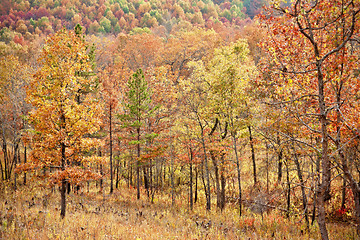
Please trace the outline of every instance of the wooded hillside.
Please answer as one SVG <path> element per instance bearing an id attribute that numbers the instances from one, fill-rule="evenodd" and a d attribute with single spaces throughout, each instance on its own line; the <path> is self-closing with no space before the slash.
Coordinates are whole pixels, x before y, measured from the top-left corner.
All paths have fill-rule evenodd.
<path id="1" fill-rule="evenodd" d="M 39 232 L 46 238 L 57 236 L 66 238 L 91 237 L 104 239 L 107 235 L 124 239 L 124 225 L 130 224 L 132 229 L 144 227 L 137 236 L 136 230 L 129 238 L 158 238 L 163 230 L 165 238 L 175 238 L 184 228 L 188 238 L 323 238 L 356 239 L 360 232 L 359 110 L 359 63 L 360 3 L 354 0 L 342 1 L 314 1 L 296 0 L 288 3 L 255 1 L 95 1 L 88 0 L 1 1 L 0 32 L 0 168 L 1 172 L 0 199 L 0 238 L 33 237 Z M 84 218 L 102 222 L 105 228 L 84 226 Z M 37 227 L 36 213 L 48 224 L 44 229 Z M 155 232 L 141 225 L 146 220 L 148 225 L 162 230 Z M 178 214 L 180 226 L 173 218 Z M 63 233 L 51 229 L 65 229 Z"/>

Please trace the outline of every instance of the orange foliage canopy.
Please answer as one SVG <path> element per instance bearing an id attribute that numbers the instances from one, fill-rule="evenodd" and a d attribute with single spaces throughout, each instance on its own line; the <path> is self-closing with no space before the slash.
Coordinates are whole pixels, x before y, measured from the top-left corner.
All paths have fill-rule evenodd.
<path id="1" fill-rule="evenodd" d="M 91 152 L 99 145 L 99 141 L 91 136 L 100 130 L 102 109 L 96 97 L 96 92 L 98 85 L 93 76 L 86 43 L 81 36 L 73 32 L 64 29 L 48 38 L 40 56 L 39 61 L 42 65 L 31 80 L 27 92 L 28 96 L 27 101 L 33 105 L 34 109 L 30 112 L 29 121 L 33 127 L 28 135 L 33 149 L 28 163 L 21 167 L 25 169 L 38 168 L 53 168 L 61 171 L 53 172 L 53 180 L 60 181 L 64 178 L 74 182 L 78 182 L 99 176 L 90 169 L 92 165 L 102 161 L 102 158 L 92 156 Z"/>

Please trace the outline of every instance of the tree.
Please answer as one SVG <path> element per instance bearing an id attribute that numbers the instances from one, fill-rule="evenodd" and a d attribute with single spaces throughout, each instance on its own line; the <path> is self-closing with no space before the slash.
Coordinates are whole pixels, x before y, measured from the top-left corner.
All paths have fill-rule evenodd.
<path id="1" fill-rule="evenodd" d="M 96 92 L 98 85 L 93 76 L 88 73 L 93 71 L 87 50 L 87 45 L 81 36 L 72 31 L 63 29 L 47 39 L 38 62 L 42 64 L 29 84 L 27 101 L 35 107 L 29 114 L 29 121 L 33 128 L 29 133 L 32 146 L 28 164 L 22 165 L 23 169 L 43 169 L 49 168 L 53 170 L 48 181 L 61 185 L 61 217 L 65 218 L 66 208 L 66 186 L 68 182 L 77 184 L 83 181 L 101 177 L 91 166 L 102 160 L 90 154 L 100 144 L 98 140 L 90 136 L 100 130 L 102 110 L 96 97 Z"/>
<path id="2" fill-rule="evenodd" d="M 312 138 L 295 139 L 298 142 L 310 146 L 318 152 L 321 164 L 321 180 L 318 186 L 317 204 L 319 213 L 318 222 L 322 238 L 329 239 L 325 219 L 325 202 L 330 199 L 331 165 L 331 156 L 333 149 L 337 149 L 337 153 L 341 153 L 340 129 L 344 129 L 340 124 L 345 124 L 347 117 L 341 113 L 351 105 L 353 98 L 350 102 L 345 93 L 353 93 L 352 89 L 358 89 L 358 84 L 352 74 L 353 65 L 358 57 L 354 56 L 353 43 L 357 41 L 359 32 L 359 20 L 360 6 L 358 1 L 309 1 L 297 0 L 289 7 L 282 7 L 277 3 L 271 8 L 272 13 L 277 12 L 271 17 L 262 16 L 262 19 L 269 30 L 261 46 L 268 56 L 265 61 L 263 71 L 269 90 L 278 104 L 283 104 L 294 119 L 300 123 L 303 132 L 310 136 L 320 139 L 320 148 L 305 141 Z M 351 183 L 350 174 L 345 174 Z M 342 170 L 347 167 L 343 163 Z"/>
<path id="3" fill-rule="evenodd" d="M 19 58 L 9 54 L 8 56 L 0 58 L 0 129 L 2 145 L 1 143 L 3 157 L 0 162 L 1 180 L 6 180 L 11 178 L 12 173 L 18 162 L 21 140 L 26 124 L 27 124 L 23 116 L 27 115 L 30 107 L 25 101 L 26 94 L 25 93 L 25 88 L 29 80 L 31 73 L 31 69 L 28 65 L 21 62 Z M 16 188 L 16 175 L 15 177 L 15 190 Z"/>
<path id="4" fill-rule="evenodd" d="M 184 106 L 183 114 L 193 121 L 197 125 L 197 129 L 196 133 L 200 142 L 202 150 L 203 157 L 202 166 L 205 167 L 205 174 L 202 175 L 205 177 L 204 183 L 206 202 L 206 210 L 211 210 L 211 199 L 210 172 L 208 154 L 208 148 L 206 138 L 207 137 L 206 133 L 210 131 L 209 122 L 207 116 L 207 109 L 209 102 L 208 94 L 209 87 L 206 81 L 206 76 L 202 62 L 198 61 L 199 62 L 193 62 L 188 65 L 194 69 L 189 79 L 184 80 L 179 83 L 182 90 L 182 99 Z"/>
<path id="5" fill-rule="evenodd" d="M 129 139 L 128 143 L 131 147 L 131 145 L 136 146 L 136 167 L 137 189 L 137 198 L 140 199 L 140 168 L 142 163 L 141 161 L 143 146 L 147 139 L 152 139 L 156 137 L 156 135 L 145 131 L 145 123 L 156 109 L 150 109 L 150 105 L 151 101 L 150 96 L 150 92 L 148 88 L 148 84 L 143 73 L 141 69 L 138 69 L 131 77 L 128 82 L 128 90 L 126 93 L 124 105 L 124 113 L 118 116 L 122 122 L 122 127 L 129 131 Z M 144 181 L 145 187 L 148 191 L 148 179 L 145 173 L 144 175 Z"/>
<path id="6" fill-rule="evenodd" d="M 249 56 L 249 51 L 247 43 L 243 39 L 229 45 L 215 49 L 213 54 L 208 62 L 200 61 L 188 64 L 194 67 L 194 75 L 200 78 L 203 77 L 208 85 L 208 94 L 207 99 L 208 103 L 207 110 L 209 119 L 215 119 L 215 124 L 210 132 L 210 136 L 215 131 L 217 127 L 220 128 L 220 123 L 223 124 L 222 138 L 226 138 L 228 131 L 232 139 L 235 156 L 235 160 L 237 168 L 239 193 L 239 207 L 241 216 L 241 202 L 242 198 L 241 183 L 241 175 L 240 160 L 238 155 L 237 140 L 239 131 L 249 126 L 251 101 L 247 92 L 247 87 L 251 77 L 254 72 L 254 65 Z M 215 159 L 214 149 L 210 154 L 212 157 L 215 168 L 215 175 L 217 175 L 217 163 Z M 220 163 L 222 166 L 224 163 Z"/>

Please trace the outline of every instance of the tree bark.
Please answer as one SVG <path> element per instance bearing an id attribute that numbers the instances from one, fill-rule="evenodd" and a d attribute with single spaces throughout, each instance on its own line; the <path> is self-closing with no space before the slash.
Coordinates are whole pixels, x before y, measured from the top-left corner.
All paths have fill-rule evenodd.
<path id="1" fill-rule="evenodd" d="M 206 208 L 209 212 L 211 209 L 211 200 L 210 183 L 210 174 L 208 165 L 208 161 L 207 156 L 205 143 L 204 134 L 204 130 L 202 125 L 199 119 L 199 123 L 201 128 L 201 135 L 202 145 L 204 153 L 204 163 L 206 174 L 206 184 L 208 185 L 205 185 L 206 191 Z"/>
<path id="2" fill-rule="evenodd" d="M 304 181 L 300 164 L 297 154 L 295 149 L 294 142 L 293 143 L 292 149 L 293 147 L 294 160 L 296 165 L 298 177 L 300 181 L 300 184 L 302 195 L 303 206 L 305 219 L 307 226 L 307 230 L 309 230 L 309 222 L 307 206 L 307 200 Z"/>
<path id="3" fill-rule="evenodd" d="M 282 180 L 282 166 L 283 162 L 282 157 L 283 159 L 283 153 L 282 148 L 280 151 L 279 149 L 278 158 L 278 178 L 277 180 L 280 184 Z"/>
<path id="4" fill-rule="evenodd" d="M 137 128 L 137 142 L 138 140 L 137 147 L 137 153 L 136 170 L 137 186 L 137 199 L 140 199 L 140 159 L 139 161 L 140 155 L 140 128 Z"/>
<path id="5" fill-rule="evenodd" d="M 219 171 L 218 164 L 216 160 L 216 156 L 215 156 L 213 151 L 210 151 L 210 156 L 212 160 L 214 168 L 215 176 L 215 186 L 216 190 L 217 204 L 217 208 L 221 208 L 221 204 L 220 189 L 220 184 Z"/>
<path id="6" fill-rule="evenodd" d="M 28 162 L 27 161 L 27 148 L 25 144 L 24 149 L 24 163 Z M 24 173 L 23 184 L 26 185 L 27 180 L 27 176 L 25 171 Z"/>
<path id="7" fill-rule="evenodd" d="M 172 155 L 171 157 L 171 167 L 170 176 L 171 180 L 170 178 L 171 184 L 171 192 L 172 206 L 176 205 L 175 204 L 175 189 L 174 174 L 174 161 Z"/>
<path id="8" fill-rule="evenodd" d="M 18 161 L 18 159 L 20 155 L 19 151 L 18 147 L 19 149 L 19 145 L 17 142 L 14 148 L 14 160 L 13 158 L 14 163 L 14 167 L 16 168 Z M 17 173 L 14 172 L 14 189 L 16 192 L 17 188 Z"/>
<path id="9" fill-rule="evenodd" d="M 257 183 L 257 180 L 256 165 L 255 153 L 253 139 L 251 128 L 250 124 L 248 127 L 249 135 L 250 144 L 251 150 L 251 154 L 253 166 L 253 173 L 254 185 L 258 184 Z"/>
<path id="10" fill-rule="evenodd" d="M 112 132 L 112 104 L 110 101 L 109 112 L 109 143 L 110 157 L 109 161 L 110 169 L 110 194 L 114 193 L 113 192 L 113 159 L 113 149 Z"/>
<path id="11" fill-rule="evenodd" d="M 233 143 L 235 155 L 236 160 L 237 172 L 239 195 L 238 200 L 239 210 L 239 214 L 241 217 L 242 213 L 242 197 L 241 180 L 241 172 L 240 163 L 237 150 L 236 138 L 234 134 L 232 135 L 233 139 Z"/>
<path id="12" fill-rule="evenodd" d="M 318 74 L 318 80 L 319 100 L 320 118 L 322 141 L 321 157 L 322 173 L 322 182 L 320 186 L 320 191 L 318 199 L 319 201 L 319 211 L 318 222 L 322 238 L 325 240 L 329 240 L 328 233 L 326 226 L 325 215 L 325 202 L 330 199 L 330 186 L 331 176 L 330 167 L 330 163 L 328 155 L 328 134 L 327 127 L 326 106 L 324 94 L 324 83 L 323 76 L 321 68 L 321 64 L 317 60 Z"/>
<path id="13" fill-rule="evenodd" d="M 226 179 L 224 175 L 224 169 L 222 169 L 220 173 L 220 181 L 221 185 L 220 198 L 220 207 L 221 211 L 224 210 L 226 202 L 226 191 L 225 193 L 226 185 Z"/>
<path id="14" fill-rule="evenodd" d="M 193 155 L 191 147 L 190 149 L 190 155 L 189 172 L 189 202 L 190 210 L 193 210 Z"/>
<path id="15" fill-rule="evenodd" d="M 198 167 L 196 167 L 195 170 L 195 186 L 194 199 L 194 203 L 196 203 L 198 198 Z"/>
<path id="16" fill-rule="evenodd" d="M 148 172 L 148 168 L 144 166 L 141 168 L 143 168 L 143 172 L 144 184 L 145 189 L 148 197 L 150 197 L 149 186 L 149 181 Z"/>
<path id="17" fill-rule="evenodd" d="M 289 171 L 288 164 L 286 164 L 286 172 L 287 176 L 286 174 L 287 186 L 287 211 L 286 215 L 288 219 L 290 215 L 291 198 L 291 187 L 289 175 Z"/>
<path id="18" fill-rule="evenodd" d="M 66 184 L 67 182 L 65 178 L 63 178 L 61 182 L 61 210 L 60 215 L 62 219 L 65 217 L 66 211 Z M 64 171 L 65 171 L 65 165 L 66 159 L 65 152 L 66 148 L 64 143 L 61 143 L 61 170 Z"/>

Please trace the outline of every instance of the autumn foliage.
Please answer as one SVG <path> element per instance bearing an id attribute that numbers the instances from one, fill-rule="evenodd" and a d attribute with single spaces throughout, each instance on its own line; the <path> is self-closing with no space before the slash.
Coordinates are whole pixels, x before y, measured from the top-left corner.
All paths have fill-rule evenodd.
<path id="1" fill-rule="evenodd" d="M 27 201 L 21 213 L 16 212 L 14 224 L 5 226 L 1 220 L 10 221 L 13 213 L 8 201 L 0 206 L 0 239 L 3 230 L 32 236 L 35 226 L 22 217 L 31 214 L 32 207 L 40 214 L 35 191 L 52 201 L 51 205 L 44 204 L 45 213 L 60 213 L 62 229 L 72 220 L 74 233 L 58 235 L 72 238 L 100 236 L 127 237 L 117 226 L 129 223 L 137 231 L 130 236 L 150 238 L 157 236 L 142 223 L 166 229 L 169 239 L 182 228 L 188 238 L 311 238 L 356 238 L 360 232 L 359 135 L 359 22 L 360 6 L 358 1 L 316 1 L 296 0 L 286 3 L 278 1 L 189 1 L 185 0 L 153 1 L 96 1 L 4 1 L 0 20 L 0 191 L 7 198 Z M 84 218 L 104 224 L 94 227 L 84 226 Z M 169 214 L 169 210 L 179 217 L 179 227 Z M 17 196 L 28 188 L 32 195 Z M 261 15 L 258 9 L 265 4 Z M 44 237 L 51 234 L 43 230 Z"/>

